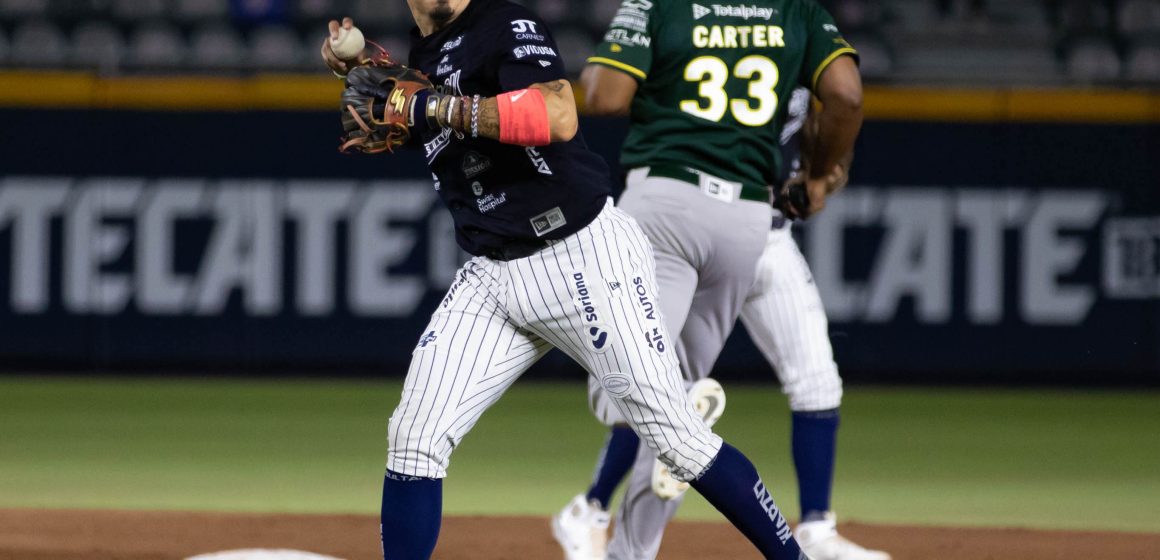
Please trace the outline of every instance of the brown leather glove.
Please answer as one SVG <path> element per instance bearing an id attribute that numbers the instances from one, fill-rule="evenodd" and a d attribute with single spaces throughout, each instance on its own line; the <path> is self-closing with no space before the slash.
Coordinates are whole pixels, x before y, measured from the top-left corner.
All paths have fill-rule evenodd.
<path id="1" fill-rule="evenodd" d="M 383 65 L 357 66 L 346 75 L 346 88 L 342 95 L 342 120 L 344 135 L 340 151 L 356 149 L 365 153 L 389 152 L 410 141 L 410 117 L 416 94 L 423 91 L 434 92 L 434 87 L 425 74 L 414 69 L 395 64 Z"/>

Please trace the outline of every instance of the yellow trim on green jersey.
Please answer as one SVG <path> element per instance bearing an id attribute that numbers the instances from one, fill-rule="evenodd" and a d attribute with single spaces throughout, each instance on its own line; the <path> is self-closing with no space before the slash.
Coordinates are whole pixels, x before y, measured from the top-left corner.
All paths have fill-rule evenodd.
<path id="1" fill-rule="evenodd" d="M 616 60 L 603 57 L 594 56 L 587 59 L 587 63 L 593 63 L 607 66 L 624 71 L 642 80 L 648 78 L 645 72 L 632 66 Z"/>
<path id="2" fill-rule="evenodd" d="M 858 55 L 856 50 L 852 48 L 841 48 L 834 52 L 824 59 L 815 71 L 811 81 L 812 87 L 811 89 L 816 90 L 818 81 L 825 68 L 840 56 L 846 54 Z"/>

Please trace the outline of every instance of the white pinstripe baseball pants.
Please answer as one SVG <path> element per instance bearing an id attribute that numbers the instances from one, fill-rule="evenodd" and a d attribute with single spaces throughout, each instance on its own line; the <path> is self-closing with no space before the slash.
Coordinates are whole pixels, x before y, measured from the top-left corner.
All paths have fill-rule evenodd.
<path id="1" fill-rule="evenodd" d="M 404 385 L 401 401 L 390 419 L 387 469 L 404 475 L 444 478 L 453 450 L 483 414 L 519 376 L 554 345 L 576 360 L 605 388 L 616 408 L 647 444 L 683 479 L 695 479 L 715 457 L 723 442 L 705 426 L 688 401 L 674 353 L 660 342 L 671 340 L 659 314 L 641 303 L 638 290 L 656 296 L 655 265 L 650 244 L 634 220 L 612 205 L 611 200 L 599 216 L 584 229 L 528 257 L 505 262 L 477 256 L 465 264 L 418 341 Z"/>

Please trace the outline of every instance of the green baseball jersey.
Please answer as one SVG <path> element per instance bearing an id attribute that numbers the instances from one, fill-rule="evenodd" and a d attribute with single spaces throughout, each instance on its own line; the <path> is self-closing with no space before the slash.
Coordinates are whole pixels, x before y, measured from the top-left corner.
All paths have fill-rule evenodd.
<path id="1" fill-rule="evenodd" d="M 813 89 L 826 66 L 844 53 L 857 57 L 856 51 L 843 39 L 831 16 L 814 0 L 737 0 L 720 4 L 685 0 L 624 0 L 596 52 L 587 62 L 613 68 L 636 78 L 640 84 L 631 106 L 631 126 L 620 158 L 625 168 L 665 165 L 690 167 L 749 187 L 771 185 L 780 168 L 779 135 L 793 89 L 800 84 Z"/>

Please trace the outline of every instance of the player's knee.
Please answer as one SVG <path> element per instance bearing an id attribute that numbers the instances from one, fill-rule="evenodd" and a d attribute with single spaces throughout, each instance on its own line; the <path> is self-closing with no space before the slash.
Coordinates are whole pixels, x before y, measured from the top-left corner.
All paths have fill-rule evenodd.
<path id="1" fill-rule="evenodd" d="M 691 436 L 686 440 L 671 446 L 666 446 L 660 441 L 661 445 L 657 452 L 658 459 L 669 468 L 673 477 L 682 482 L 687 482 L 697 479 L 713 462 L 720 450 L 723 443 L 722 439 L 707 428 L 703 433 Z"/>
<path id="2" fill-rule="evenodd" d="M 803 375 L 794 376 L 795 382 L 787 383 L 783 388 L 788 397 L 790 409 L 794 411 L 810 411 L 834 409 L 840 406 L 843 394 L 842 381 L 836 367 L 827 367 L 813 370 Z"/>
<path id="3" fill-rule="evenodd" d="M 404 475 L 434 478 L 444 478 L 446 474 L 453 446 L 449 445 L 442 445 L 437 441 L 432 441 L 406 429 L 397 429 L 393 421 L 389 424 L 387 470 Z"/>

